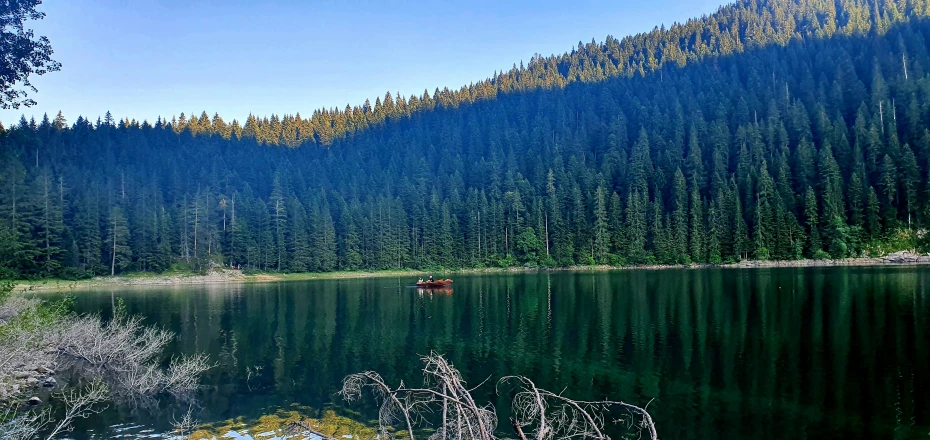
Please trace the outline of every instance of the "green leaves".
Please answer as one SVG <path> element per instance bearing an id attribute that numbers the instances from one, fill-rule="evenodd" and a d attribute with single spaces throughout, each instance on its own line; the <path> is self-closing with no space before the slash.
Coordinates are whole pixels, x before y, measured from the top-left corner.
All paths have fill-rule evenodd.
<path id="1" fill-rule="evenodd" d="M 36 37 L 31 29 L 27 29 L 26 24 L 27 20 L 41 20 L 46 15 L 36 10 L 37 6 L 41 4 L 41 0 L 13 0 L 0 3 L 0 45 L 3 55 L 0 65 L 0 109 L 18 109 L 22 106 L 31 107 L 37 102 L 28 96 L 37 91 L 30 81 L 30 75 L 39 75 L 60 70 L 61 64 L 51 58 L 53 51 L 49 40 L 45 36 Z"/>

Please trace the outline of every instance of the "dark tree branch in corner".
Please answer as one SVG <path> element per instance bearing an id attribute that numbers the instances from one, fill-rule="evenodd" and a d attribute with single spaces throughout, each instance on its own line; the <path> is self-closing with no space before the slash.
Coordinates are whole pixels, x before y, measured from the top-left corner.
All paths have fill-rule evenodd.
<path id="1" fill-rule="evenodd" d="M 21 106 L 31 107 L 37 103 L 29 97 L 29 93 L 38 91 L 29 80 L 30 75 L 39 75 L 60 70 L 61 64 L 51 58 L 53 51 L 48 38 L 44 36 L 36 37 L 31 29 L 25 28 L 25 20 L 42 20 L 46 14 L 35 9 L 41 4 L 41 0 L 9 0 L 0 3 L 0 65 L 0 109 L 17 109 Z"/>

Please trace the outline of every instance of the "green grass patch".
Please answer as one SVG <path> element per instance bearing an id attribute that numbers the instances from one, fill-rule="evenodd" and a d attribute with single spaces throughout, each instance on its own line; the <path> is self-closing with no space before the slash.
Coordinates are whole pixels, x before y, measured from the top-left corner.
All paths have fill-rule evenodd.
<path id="1" fill-rule="evenodd" d="M 901 229 L 896 231 L 890 232 L 884 237 L 866 242 L 863 247 L 864 254 L 871 257 L 881 257 L 893 253 L 901 251 L 915 250 L 918 246 L 918 237 L 915 231 L 907 229 Z"/>

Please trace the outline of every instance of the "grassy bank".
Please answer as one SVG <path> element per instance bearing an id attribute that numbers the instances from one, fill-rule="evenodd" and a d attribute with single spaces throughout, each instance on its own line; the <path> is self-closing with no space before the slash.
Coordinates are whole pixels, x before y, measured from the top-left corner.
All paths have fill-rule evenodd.
<path id="1" fill-rule="evenodd" d="M 131 286 L 141 286 L 236 283 L 252 283 L 359 278 L 388 277 L 417 277 L 427 272 L 410 270 L 360 271 L 345 271 L 321 273 L 251 273 L 247 274 L 237 270 L 218 270 L 205 275 L 191 272 L 175 272 L 165 273 L 135 272 L 112 277 L 106 276 L 80 280 L 67 280 L 51 278 L 39 280 L 14 280 L 15 292 L 44 291 L 77 291 L 97 288 Z"/>
<path id="2" fill-rule="evenodd" d="M 881 257 L 869 257 L 815 260 L 810 259 L 782 261 L 766 260 L 748 260 L 735 263 L 717 265 L 701 264 L 682 265 L 592 266 L 575 266 L 560 268 L 515 267 L 505 268 L 477 268 L 431 271 L 409 270 L 357 271 L 344 271 L 321 273 L 246 273 L 236 270 L 219 270 L 205 275 L 189 272 L 149 273 L 132 273 L 111 277 L 98 277 L 82 280 L 45 279 L 41 280 L 21 280 L 15 282 L 17 292 L 41 291 L 77 291 L 98 288 L 136 286 L 160 286 L 235 283 L 254 283 L 387 277 L 408 277 L 413 278 L 433 274 L 444 278 L 457 274 L 476 274 L 516 272 L 533 272 L 542 270 L 559 271 L 594 271 L 728 268 L 734 269 L 747 268 L 863 266 L 916 265 L 930 264 L 930 255 L 922 255 L 909 252 L 898 252 Z"/>

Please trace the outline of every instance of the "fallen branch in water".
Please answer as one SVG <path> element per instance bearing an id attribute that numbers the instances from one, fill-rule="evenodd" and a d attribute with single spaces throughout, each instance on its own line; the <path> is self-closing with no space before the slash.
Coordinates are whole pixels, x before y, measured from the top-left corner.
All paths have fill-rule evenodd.
<path id="1" fill-rule="evenodd" d="M 50 440 L 60 433 L 70 431 L 72 422 L 76 419 L 89 417 L 91 415 L 99 413 L 105 409 L 105 407 L 100 407 L 100 403 L 109 399 L 109 388 L 102 382 L 98 380 L 94 382 L 83 392 L 68 391 L 60 393 L 58 397 L 64 403 L 66 410 L 64 416 L 58 420 L 55 426 L 47 438 Z"/>
<path id="2" fill-rule="evenodd" d="M 492 404 L 478 405 L 470 394 L 476 388 L 468 389 L 461 375 L 442 355 L 432 353 L 421 358 L 424 363 L 424 388 L 409 388 L 402 382 L 395 388 L 390 387 L 378 373 L 370 371 L 350 375 L 345 378 L 340 393 L 344 399 L 350 402 L 360 399 L 365 389 L 371 389 L 376 399 L 380 402 L 379 417 L 379 434 L 385 438 L 393 438 L 389 428 L 398 425 L 405 430 L 410 440 L 414 440 L 419 426 L 436 422 L 439 426 L 428 439 L 433 440 L 496 440 L 497 415 Z M 614 408 L 625 410 L 629 416 L 627 427 L 651 440 L 658 439 L 652 418 L 644 408 L 618 401 L 577 401 L 537 387 L 530 379 L 520 376 L 506 376 L 497 385 L 511 384 L 516 386 L 512 411 L 511 425 L 520 440 L 527 440 L 527 432 L 536 440 L 575 438 L 606 440 L 610 438 L 604 432 L 606 415 Z M 441 418 L 436 421 L 436 413 L 441 413 Z"/>
<path id="3" fill-rule="evenodd" d="M 104 325 L 97 316 L 85 316 L 66 319 L 55 326 L 54 345 L 59 354 L 61 363 L 79 366 L 87 376 L 104 376 L 113 386 L 116 395 L 131 400 L 141 400 L 165 391 L 181 397 L 197 389 L 200 374 L 212 367 L 204 354 L 174 358 L 166 370 L 159 366 L 161 354 L 175 336 L 172 332 L 155 327 L 142 325 L 142 318 L 126 316 L 124 312 L 117 310 L 112 319 Z"/>
<path id="4" fill-rule="evenodd" d="M 618 401 L 584 401 L 574 400 L 539 388 L 528 378 L 520 376 L 508 376 L 501 379 L 500 384 L 511 382 L 518 384 L 519 390 L 514 397 L 512 411 L 515 416 L 515 426 L 538 426 L 533 432 L 536 440 L 543 440 L 561 438 L 576 438 L 609 439 L 603 432 L 605 416 L 612 408 L 619 408 L 627 411 L 631 418 L 628 426 L 645 433 L 650 440 L 658 439 L 655 427 L 651 417 L 644 408 Z"/>
<path id="5" fill-rule="evenodd" d="M 5 297 L 0 290 L 0 402 L 0 439 L 34 439 L 38 432 L 48 428 L 55 435 L 68 430 L 73 419 L 84 418 L 100 411 L 98 403 L 112 399 L 126 400 L 143 405 L 151 405 L 157 402 L 154 396 L 165 393 L 188 399 L 197 388 L 201 373 L 212 367 L 204 355 L 173 358 L 166 369 L 161 367 L 163 350 L 176 335 L 160 328 L 142 325 L 142 318 L 127 316 L 123 307 L 118 307 L 110 321 L 105 322 L 98 316 L 73 316 L 64 302 L 41 303 L 36 301 Z M 33 388 L 60 386 L 53 376 L 64 370 L 80 379 L 93 379 L 93 383 L 83 392 L 66 391 L 53 394 L 53 399 L 61 401 L 65 408 L 63 417 L 53 421 L 49 408 L 35 409 L 39 399 L 35 396 L 26 406 L 22 401 Z"/>

